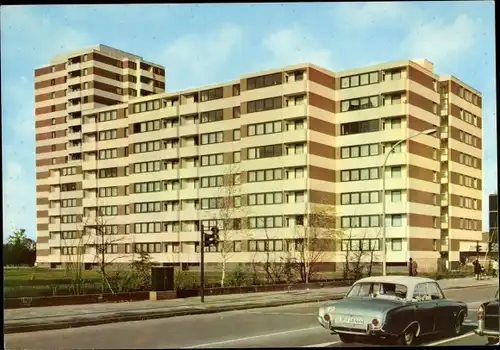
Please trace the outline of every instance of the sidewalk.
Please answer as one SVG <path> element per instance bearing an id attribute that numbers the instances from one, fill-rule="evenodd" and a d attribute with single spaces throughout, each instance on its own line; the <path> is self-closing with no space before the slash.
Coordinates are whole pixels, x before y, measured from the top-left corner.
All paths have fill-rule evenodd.
<path id="1" fill-rule="evenodd" d="M 350 287 L 335 287 L 310 290 L 222 295 L 205 297 L 205 303 L 201 303 L 199 297 L 180 299 L 118 303 L 110 303 L 60 306 L 4 310 L 4 333 L 14 333 L 74 327 L 120 322 L 172 317 L 184 315 L 208 313 L 295 304 L 329 300 L 342 298 Z M 474 286 L 489 285 L 498 285 L 498 280 L 494 279 L 478 281 L 471 277 L 437 281 L 443 289 L 465 288 Z"/>

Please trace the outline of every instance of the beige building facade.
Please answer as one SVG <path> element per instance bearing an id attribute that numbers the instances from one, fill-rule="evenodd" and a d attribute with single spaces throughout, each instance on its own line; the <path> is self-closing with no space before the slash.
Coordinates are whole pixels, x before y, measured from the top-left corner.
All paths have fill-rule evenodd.
<path id="1" fill-rule="evenodd" d="M 91 235 L 104 228 L 111 238 L 106 248 L 108 256 L 115 262 L 129 262 L 139 250 L 147 251 L 154 260 L 165 263 L 199 263 L 200 224 L 207 228 L 218 225 L 231 243 L 230 254 L 213 250 L 206 253 L 206 262 L 250 263 L 263 260 L 271 251 L 275 259 L 296 255 L 300 232 L 306 232 L 307 218 L 317 203 L 335 208 L 337 229 L 343 236 L 320 257 L 328 265 L 344 262 L 346 251 L 373 250 L 376 260 L 381 260 L 382 176 L 386 178 L 387 261 L 389 266 L 403 266 L 411 256 L 422 266 L 435 266 L 439 258 L 455 262 L 459 260 L 460 247 L 480 239 L 482 230 L 482 167 L 481 94 L 454 77 L 436 75 L 430 62 L 423 60 L 405 60 L 340 72 L 332 72 L 309 63 L 245 75 L 234 81 L 175 92 L 156 91 L 165 85 L 162 67 L 146 63 L 162 71 L 157 80 L 146 71 L 138 69 L 136 81 L 141 81 L 142 75 L 164 84 L 158 87 L 139 82 L 133 89 L 155 93 L 147 96 L 120 96 L 115 103 L 94 103 L 78 111 L 80 118 L 71 118 L 69 109 L 37 114 L 37 261 L 54 266 L 70 261 L 81 248 L 86 263 L 95 262 L 96 246 L 82 243 L 81 231 Z M 402 143 L 389 158 L 385 175 L 380 170 L 386 154 L 394 143 L 435 127 L 437 134 L 416 136 Z M 36 81 L 47 81 L 51 72 L 36 76 Z M 39 136 L 56 132 L 56 137 L 45 139 Z M 60 103 L 72 102 L 69 97 L 61 95 Z M 53 147 L 42 153 L 40 147 Z M 76 126 L 79 132 L 70 132 Z"/>

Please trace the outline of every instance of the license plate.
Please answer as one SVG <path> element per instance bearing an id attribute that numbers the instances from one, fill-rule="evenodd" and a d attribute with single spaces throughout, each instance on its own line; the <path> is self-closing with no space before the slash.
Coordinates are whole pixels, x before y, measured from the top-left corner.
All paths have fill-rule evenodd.
<path id="1" fill-rule="evenodd" d="M 341 316 L 340 319 L 341 323 L 354 324 L 363 324 L 363 319 L 358 317 L 350 316 Z"/>

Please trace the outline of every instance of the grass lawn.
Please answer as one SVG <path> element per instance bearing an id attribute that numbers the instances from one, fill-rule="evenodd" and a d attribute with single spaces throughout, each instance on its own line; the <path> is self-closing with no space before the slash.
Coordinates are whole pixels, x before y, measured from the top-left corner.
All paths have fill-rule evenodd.
<path id="1" fill-rule="evenodd" d="M 8 268 L 4 270 L 4 281 L 18 281 L 41 280 L 62 280 L 66 279 L 71 280 L 71 273 L 67 272 L 63 269 L 55 269 L 33 268 Z M 83 273 L 83 278 L 91 280 L 100 279 L 98 271 L 89 270 L 85 270 Z"/>

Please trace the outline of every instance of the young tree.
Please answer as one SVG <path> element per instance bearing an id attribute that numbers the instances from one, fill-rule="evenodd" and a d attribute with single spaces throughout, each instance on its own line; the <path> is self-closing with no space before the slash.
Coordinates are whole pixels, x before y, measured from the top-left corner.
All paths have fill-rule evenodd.
<path id="1" fill-rule="evenodd" d="M 224 287 L 227 271 L 227 264 L 235 253 L 234 246 L 235 231 L 238 230 L 240 231 L 245 229 L 243 223 L 247 216 L 247 211 L 246 207 L 241 206 L 240 171 L 239 167 L 232 163 L 228 168 L 224 175 L 224 179 L 223 186 L 219 188 L 219 194 L 217 206 L 217 210 L 213 218 L 215 220 L 220 220 L 222 225 L 219 228 L 219 241 L 218 252 L 220 256 L 221 266 L 221 287 Z M 206 230 L 210 230 L 210 228 L 203 228 Z"/>
<path id="2" fill-rule="evenodd" d="M 65 258 L 65 263 L 66 275 L 69 275 L 71 279 L 73 294 L 78 295 L 82 294 L 85 282 L 83 274 L 85 269 L 85 258 L 86 246 L 89 242 L 90 236 L 85 234 L 84 226 L 78 228 L 74 231 L 66 231 L 60 233 L 61 248 L 61 253 Z M 79 222 L 82 222 L 82 217 L 79 215 Z"/>
<path id="3" fill-rule="evenodd" d="M 281 245 L 282 249 L 279 250 L 273 245 L 276 244 L 276 240 L 271 239 L 268 233 L 267 229 L 264 229 L 266 239 L 265 256 L 265 260 L 262 267 L 266 275 L 267 283 L 273 284 L 281 282 L 288 277 L 286 273 L 287 271 L 286 256 L 287 255 L 283 253 L 287 253 L 284 248 L 286 247 L 285 241 L 281 240 Z M 272 242 L 273 246 L 269 243 Z"/>
<path id="4" fill-rule="evenodd" d="M 344 260 L 343 275 L 344 279 L 352 278 L 356 280 L 363 277 L 365 271 L 370 277 L 373 272 L 373 265 L 377 259 L 375 252 L 378 251 L 378 245 L 375 241 L 379 238 L 380 230 L 375 237 L 371 237 L 368 233 L 368 230 L 365 230 L 362 236 L 354 236 L 351 227 L 343 236 L 343 241 L 342 250 L 344 253 Z"/>
<path id="5" fill-rule="evenodd" d="M 337 216 L 333 205 L 320 203 L 322 204 L 310 204 L 310 211 L 308 215 L 304 216 L 303 222 L 295 222 L 295 251 L 298 256 L 300 273 L 302 280 L 308 283 L 311 279 L 319 270 L 321 264 L 332 259 L 329 254 L 333 256 L 336 244 L 342 236 L 341 231 L 336 228 L 336 220 Z"/>
<path id="6" fill-rule="evenodd" d="M 107 215 L 102 208 L 97 208 L 88 216 L 84 226 L 85 234 L 89 236 L 88 246 L 93 248 L 94 252 L 94 257 L 93 262 L 98 264 L 102 283 L 101 289 L 104 293 L 106 286 L 112 294 L 114 291 L 109 281 L 107 274 L 107 268 L 116 261 L 124 257 L 124 255 L 118 254 L 118 243 L 124 240 L 122 237 L 117 237 L 117 226 L 114 216 Z"/>

